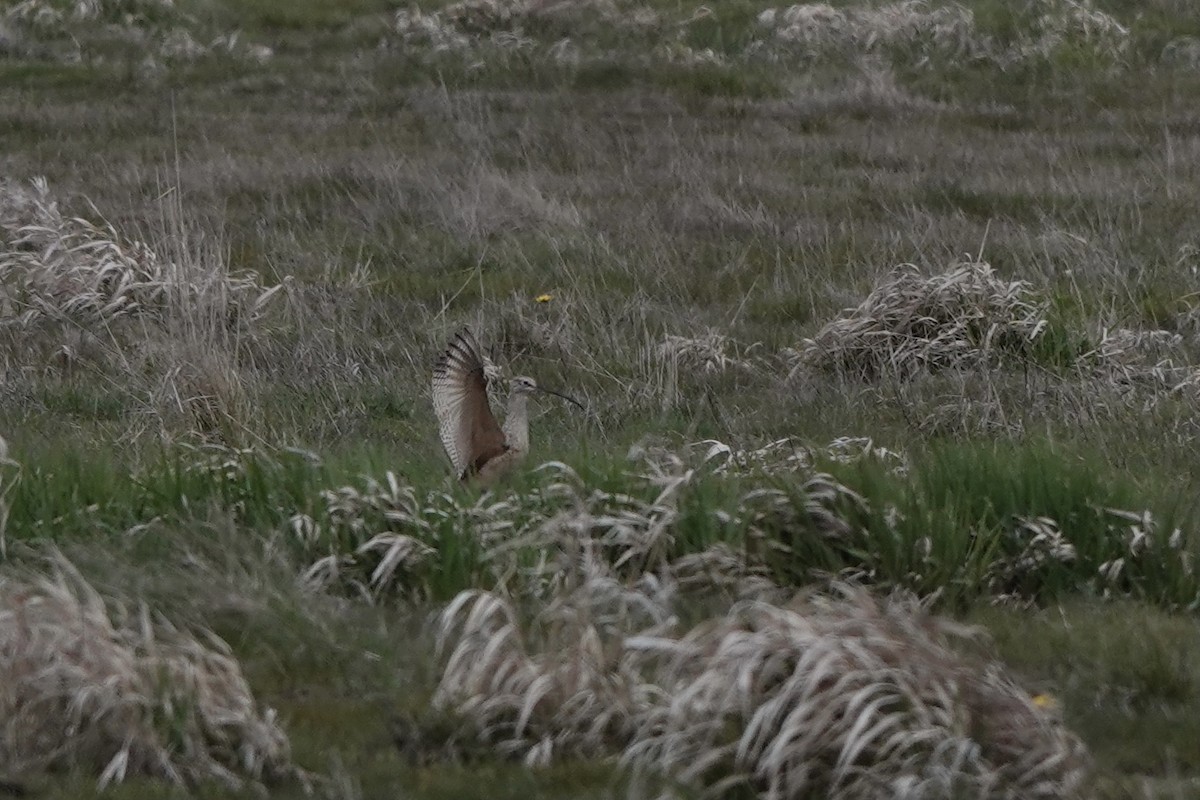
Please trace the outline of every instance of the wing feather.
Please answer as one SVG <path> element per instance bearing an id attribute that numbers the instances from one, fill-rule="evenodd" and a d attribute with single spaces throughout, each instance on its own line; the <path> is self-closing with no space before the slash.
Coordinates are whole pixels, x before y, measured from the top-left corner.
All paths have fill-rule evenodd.
<path id="1" fill-rule="evenodd" d="M 478 471 L 483 464 L 506 450 L 504 435 L 492 412 L 487 400 L 487 379 L 478 343 L 469 329 L 464 328 L 454 335 L 435 363 L 432 382 L 432 398 L 435 413 L 438 419 L 440 438 L 458 476 L 464 478 Z"/>

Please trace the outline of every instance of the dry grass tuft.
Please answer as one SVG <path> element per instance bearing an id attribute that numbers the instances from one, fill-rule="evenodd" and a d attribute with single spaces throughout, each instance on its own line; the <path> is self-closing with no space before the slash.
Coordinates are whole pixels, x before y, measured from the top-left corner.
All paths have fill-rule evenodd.
<path id="1" fill-rule="evenodd" d="M 886 385 L 910 422 L 932 434 L 1019 436 L 1031 422 L 1061 414 L 1075 421 L 1112 419 L 1135 410 L 1140 416 L 1175 399 L 1200 397 L 1200 370 L 1195 363 L 1195 347 L 1186 337 L 1186 310 L 1170 322 L 1184 331 L 1111 327 L 1098 321 L 1074 330 L 1060 319 L 1051 323 L 1046 297 L 1025 281 L 1004 281 L 986 263 L 963 263 L 929 276 L 906 264 L 893 271 L 855 308 L 844 311 L 796 349 L 785 351 L 792 377 L 820 372 Z"/>
<path id="2" fill-rule="evenodd" d="M 751 360 L 751 354 L 760 347 L 760 342 L 743 347 L 727 335 L 714 330 L 710 330 L 702 334 L 693 336 L 666 334 L 658 347 L 658 356 L 669 364 L 669 369 L 676 372 L 682 366 L 689 370 L 707 374 L 723 372 L 733 368 L 751 370 L 757 365 Z"/>
<path id="3" fill-rule="evenodd" d="M 1195 394 L 1200 383 L 1200 369 L 1190 361 L 1184 347 L 1184 336 L 1173 331 L 1120 328 L 1106 328 L 1100 331 L 1097 344 L 1081 358 L 1091 366 L 1094 373 L 1117 389 L 1146 388 L 1170 393 Z M 1151 405 L 1160 398 L 1159 394 L 1140 392 L 1136 396 L 1138 401 Z"/>
<path id="4" fill-rule="evenodd" d="M 975 55 L 979 48 L 972 11 L 955 4 L 935 7 L 922 0 L 906 0 L 877 7 L 852 7 L 842 11 L 826 4 L 800 4 L 781 9 L 770 8 L 762 12 L 758 19 L 760 26 L 769 29 L 777 40 L 802 49 L 810 54 L 842 51 L 848 54 L 861 54 L 889 47 L 921 45 L 967 56 Z"/>
<path id="5" fill-rule="evenodd" d="M 724 63 L 724 56 L 709 49 L 697 51 L 686 43 L 686 30 L 692 22 L 710 15 L 708 9 L 701 9 L 688 19 L 666 20 L 658 11 L 645 6 L 621 7 L 611 0 L 461 0 L 428 14 L 415 7 L 396 11 L 392 25 L 406 53 L 453 53 L 467 57 L 469 69 L 481 69 L 489 59 L 505 63 L 515 54 L 559 65 L 576 66 L 585 61 L 604 61 L 616 57 L 654 63 L 697 64 Z M 610 39 L 614 29 L 624 35 L 625 41 L 618 45 Z"/>
<path id="6" fill-rule="evenodd" d="M 835 439 L 827 446 L 828 457 L 839 463 L 853 463 L 867 458 L 891 465 L 891 470 L 897 474 L 905 474 L 908 470 L 908 458 L 906 454 L 878 445 L 869 437 L 855 437 L 843 436 Z"/>
<path id="7" fill-rule="evenodd" d="M 428 14 L 416 8 L 398 10 L 392 25 L 407 51 L 468 54 L 471 68 L 481 68 L 488 56 L 504 61 L 514 53 L 543 58 L 555 63 L 577 64 L 585 59 L 614 57 L 611 45 L 606 49 L 598 30 L 620 28 L 629 36 L 623 59 L 690 65 L 764 61 L 779 65 L 833 60 L 848 63 L 882 62 L 885 74 L 899 62 L 922 69 L 939 69 L 951 65 L 986 63 L 1003 71 L 1030 62 L 1052 61 L 1060 52 L 1087 53 L 1098 63 L 1116 66 L 1124 63 L 1131 47 L 1131 34 L 1110 15 L 1076 0 L 1037 0 L 1019 32 L 1000 41 L 978 25 L 973 11 L 962 4 L 917 0 L 836 7 L 822 2 L 763 9 L 745 47 L 733 53 L 710 49 L 696 50 L 688 44 L 686 32 L 693 23 L 715 16 L 707 7 L 670 19 L 650 8 L 621 9 L 610 0 L 585 0 L 557 2 L 542 0 L 463 0 Z"/>
<path id="8" fill-rule="evenodd" d="M 177 365 L 168 369 L 162 388 L 172 396 L 163 405 L 172 406 L 183 416 L 188 429 L 207 439 L 233 445 L 245 438 L 240 434 L 252 414 L 253 406 L 249 399 L 241 376 L 228 353 L 193 346 L 180 348 Z"/>
<path id="9" fill-rule="evenodd" d="M 1003 281 L 986 262 L 963 263 L 936 275 L 923 275 L 912 265 L 903 265 L 891 273 L 857 308 L 846 311 L 803 344 L 797 358 L 797 367 L 810 367 L 868 378 L 887 376 L 907 377 L 919 372 L 986 366 L 1007 355 L 1024 355 L 1045 327 L 1045 303 L 1036 297 L 1026 281 Z"/>
<path id="10" fill-rule="evenodd" d="M 486 242 L 499 235 L 526 232 L 568 231 L 578 229 L 582 223 L 581 213 L 569 200 L 545 192 L 539 185 L 541 175 L 530 171 L 502 171 L 489 165 L 476 164 L 465 166 L 457 164 L 443 168 L 411 171 L 396 178 L 408 190 L 403 200 L 416 211 L 426 215 L 448 233 L 477 242 Z"/>
<path id="11" fill-rule="evenodd" d="M 110 225 L 62 215 L 45 179 L 34 179 L 29 190 L 9 182 L 0 186 L 4 248 L 0 252 L 0 306 L 9 326 L 29 327 L 44 317 L 103 322 L 161 305 L 165 283 L 158 259 L 145 243 L 124 238 Z"/>
<path id="12" fill-rule="evenodd" d="M 365 488 L 346 486 L 321 493 L 325 506 L 322 520 L 301 514 L 292 518 L 290 527 L 299 542 L 310 551 L 329 550 L 305 569 L 300 581 L 314 591 L 345 584 L 364 597 L 387 591 L 422 594 L 428 565 L 449 548 L 468 543 L 497 585 L 527 596 L 547 596 L 563 586 L 586 582 L 596 569 L 627 577 L 660 571 L 668 565 L 674 545 L 681 493 L 697 473 L 673 455 L 670 463 L 646 461 L 648 473 L 634 477 L 641 488 L 652 490 L 652 498 L 585 488 L 565 465 L 553 462 L 538 469 L 546 478 L 539 487 L 520 496 L 484 494 L 475 499 L 435 490 L 421 495 L 390 472 L 383 482 L 368 478 Z M 541 560 L 531 565 L 523 555 L 532 551 L 541 552 Z"/>
<path id="13" fill-rule="evenodd" d="M 617 583 L 650 577 L 703 594 L 706 589 L 723 596 L 756 596 L 771 589 L 768 566 L 793 556 L 791 536 L 849 544 L 865 513 L 866 500 L 827 474 L 811 474 L 801 486 L 799 499 L 780 489 L 750 489 L 732 513 L 714 507 L 713 524 L 745 530 L 749 551 L 738 553 L 724 544 L 681 556 L 679 538 L 686 521 L 681 504 L 702 476 L 713 474 L 737 476 L 769 471 L 811 473 L 812 453 L 787 439 L 754 451 L 737 451 L 717 441 L 699 442 L 682 455 L 662 446 L 640 445 L 630 453 L 639 471 L 630 475 L 629 493 L 587 487 L 566 465 L 554 461 L 538 468 L 542 483 L 518 495 L 484 494 L 475 499 L 435 490 L 421 495 L 391 472 L 381 481 L 368 478 L 364 487 L 346 486 L 322 492 L 324 511 L 317 519 L 302 513 L 291 518 L 290 529 L 303 549 L 316 557 L 300 576 L 301 584 L 316 592 L 342 587 L 361 597 L 374 598 L 386 593 L 424 596 L 428 580 L 442 557 L 459 560 L 465 547 L 493 585 L 514 596 L 548 598 L 598 579 Z M 864 440 L 839 440 L 830 445 L 830 457 L 896 459 L 902 472 L 903 459 Z"/>
<path id="14" fill-rule="evenodd" d="M 1106 596 L 1126 594 L 1136 586 L 1140 572 L 1177 568 L 1179 574 L 1190 577 L 1195 574 L 1193 537 L 1177 527 L 1166 532 L 1148 509 L 1140 512 L 1112 508 L 1103 510 L 1116 534 L 1125 544 L 1125 553 L 1100 564 L 1097 575 L 1097 588 Z"/>
<path id="15" fill-rule="evenodd" d="M 864 591 L 842 588 L 840 597 L 808 596 L 783 607 L 757 602 L 736 605 L 726 616 L 701 624 L 679 640 L 639 640 L 637 646 L 665 658 L 655 676 L 660 700 L 639 717 L 638 733 L 624 754 L 624 761 L 702 787 L 701 797 L 721 797 L 742 786 L 765 798 L 822 796 L 833 798 L 914 797 L 1063 798 L 1076 792 L 1085 776 L 1086 754 L 1081 743 L 1036 706 L 997 663 L 987 664 L 962 656 L 949 642 L 964 632 L 906 599 L 879 601 Z"/>
<path id="16" fill-rule="evenodd" d="M 419 501 L 412 487 L 401 484 L 395 473 L 387 472 L 382 483 L 370 478 L 363 489 L 347 486 L 322 492 L 328 528 L 304 513 L 290 519 L 291 531 L 303 545 L 313 548 L 333 546 L 333 551 L 313 562 L 300 576 L 301 585 L 312 591 L 321 591 L 340 584 L 349 585 L 365 598 L 377 597 L 385 591 L 414 588 L 412 578 L 429 557 L 436 552 L 427 517 L 439 513 L 428 500 Z"/>
<path id="17" fill-rule="evenodd" d="M 15 774 L 30 770 L 73 768 L 94 771 L 102 787 L 141 773 L 184 785 L 211 779 L 236 788 L 245 782 L 276 778 L 291 772 L 288 740 L 270 709 L 259 710 L 239 666 L 224 643 L 210 635 L 203 640 L 153 617 L 147 608 L 132 616 L 119 609 L 114 612 L 68 561 L 56 555 L 49 575 L 18 575 L 10 572 L 0 577 L 0 715 L 0 771 Z"/>
<path id="18" fill-rule="evenodd" d="M 964 63 L 986 61 L 1003 70 L 1030 61 L 1051 59 L 1064 48 L 1092 54 L 1095 58 L 1114 64 L 1122 62 L 1132 45 L 1129 30 L 1089 3 L 1072 0 L 1037 0 L 1033 3 L 1031 24 L 1009 41 L 998 41 L 977 25 L 973 11 L 959 3 L 934 4 L 924 0 L 903 0 L 882 5 L 836 8 L 827 4 L 798 4 L 781 9 L 771 8 L 759 14 L 758 25 L 769 33 L 760 49 L 776 58 L 783 56 L 808 60 L 833 56 L 855 60 L 867 54 L 901 56 L 918 67 L 939 68 L 950 62 Z"/>
<path id="19" fill-rule="evenodd" d="M 201 24 L 201 15 L 188 14 L 173 0 L 21 0 L 0 13 L 0 27 L 7 27 L 18 51 L 53 57 L 63 62 L 100 64 L 120 58 L 140 60 L 138 72 L 144 77 L 155 75 L 171 62 L 191 62 L 205 57 L 230 56 L 261 63 L 273 57 L 273 51 L 267 46 L 246 42 L 237 30 L 214 35 Z"/>
<path id="20" fill-rule="evenodd" d="M 542 764 L 554 757 L 619 755 L 624 764 L 696 787 L 704 797 L 721 797 L 740 787 L 760 797 L 948 797 L 952 796 L 1058 798 L 1072 796 L 1085 776 L 1086 754 L 1080 742 L 1037 706 L 999 665 L 964 655 L 951 644 L 965 632 L 907 599 L 877 600 L 863 590 L 842 587 L 838 596 L 803 596 L 786 605 L 748 600 L 678 636 L 662 602 L 663 594 L 625 584 L 625 593 L 641 592 L 656 618 L 597 614 L 597 583 L 591 582 L 557 598 L 548 611 L 526 623 L 511 603 L 496 595 L 473 591 L 462 594 L 444 611 L 440 631 L 448 656 L 434 704 L 467 719 L 479 738 L 505 754 Z"/>
<path id="21" fill-rule="evenodd" d="M 1032 34 L 1024 44 L 1022 55 L 1049 57 L 1065 44 L 1087 49 L 1115 60 L 1125 57 L 1130 49 L 1131 40 L 1129 29 L 1121 24 L 1111 15 L 1097 8 L 1086 0 L 1040 0 L 1039 5 L 1042 13 L 1038 16 Z"/>
<path id="22" fill-rule="evenodd" d="M 233 444 L 243 439 L 253 408 L 242 363 L 247 346 L 258 341 L 270 311 L 285 285 L 264 286 L 257 272 L 232 272 L 220 244 L 192 233 L 176 193 L 165 192 L 161 203 L 163 231 L 154 245 L 121 233 L 113 225 L 64 214 L 45 180 L 38 178 L 28 184 L 0 183 L 0 340 L 28 363 L 49 365 L 69 373 L 79 366 L 96 366 L 147 382 L 127 390 L 131 397 L 150 399 L 154 417 L 164 423 L 181 420 L 187 432 Z"/>
<path id="23" fill-rule="evenodd" d="M 397 11 L 394 18 L 394 27 L 405 45 L 429 47 L 433 52 L 453 51 L 458 52 L 476 51 L 486 45 L 498 52 L 531 51 L 538 44 L 525 33 L 525 25 L 546 20 L 587 19 L 617 22 L 621 19 L 611 2 L 582 0 L 577 1 L 549 2 L 542 0 L 461 0 L 428 15 L 416 7 Z M 570 60 L 570 39 L 546 50 L 547 54 L 557 60 Z"/>
<path id="24" fill-rule="evenodd" d="M 865 459 L 891 464 L 897 474 L 908 472 L 907 455 L 876 445 L 871 438 L 842 436 L 832 441 L 824 448 L 813 448 L 792 437 L 778 439 L 756 448 L 739 449 L 718 440 L 706 440 L 696 443 L 695 448 L 705 447 L 703 461 L 715 474 L 728 475 L 781 474 L 808 471 L 821 457 L 840 463 L 851 463 Z"/>
<path id="25" fill-rule="evenodd" d="M 167 243 L 180 248 L 179 258 L 165 259 L 146 243 L 121 234 L 111 224 L 63 215 L 44 178 L 36 178 L 27 187 L 8 181 L 0 183 L 0 308 L 9 328 L 29 328 L 44 320 L 65 321 L 94 325 L 110 323 L 117 318 L 144 315 L 161 320 L 171 315 L 196 314 L 227 324 L 233 321 L 252 321 L 260 316 L 281 287 L 264 288 L 254 273 L 231 274 L 193 252 L 183 252 L 182 243 Z"/>
<path id="26" fill-rule="evenodd" d="M 705 440 L 696 444 L 705 448 L 704 461 L 715 474 L 743 475 L 789 473 L 809 468 L 815 459 L 811 449 L 791 437 L 785 437 L 755 448 L 738 448 L 717 440 Z"/>
<path id="27" fill-rule="evenodd" d="M 572 598 L 551 607 L 534 625 L 537 639 L 523 630 L 516 611 L 508 601 L 487 592 L 468 591 L 459 595 L 444 611 L 439 635 L 440 649 L 453 641 L 433 703 L 438 708 L 451 709 L 472 724 L 478 737 L 506 755 L 519 757 L 532 764 L 547 764 L 553 757 L 598 757 L 617 751 L 632 735 L 643 688 L 634 661 L 624 652 L 620 635 L 599 624 L 589 604 Z"/>
<path id="28" fill-rule="evenodd" d="M 859 532 L 856 522 L 866 513 L 867 504 L 864 498 L 828 474 L 818 473 L 807 479 L 801 488 L 799 499 L 780 489 L 758 489 L 748 492 L 742 499 L 738 513 L 746 521 L 748 537 L 775 552 L 790 555 L 793 550 L 785 543 L 777 538 L 782 534 L 793 536 L 798 534 L 808 539 L 849 542 L 851 536 Z"/>
<path id="29" fill-rule="evenodd" d="M 688 592 L 694 592 L 693 597 L 725 597 L 741 599 L 770 599 L 782 597 L 786 591 L 772 579 L 769 569 L 761 561 L 724 543 L 717 543 L 697 552 L 685 554 L 673 560 L 665 570 L 667 581 L 677 587 L 682 596 L 688 596 Z"/>
<path id="30" fill-rule="evenodd" d="M 1050 564 L 1068 564 L 1074 562 L 1077 556 L 1076 548 L 1061 531 L 1057 521 L 1044 517 L 1031 518 L 1023 517 L 1015 520 L 1009 536 L 1020 549 L 1017 554 L 1007 557 L 1000 556 L 989 565 L 984 581 L 995 603 L 1019 602 L 1023 604 L 1031 601 L 1033 593 L 1026 585 L 1035 574 Z"/>

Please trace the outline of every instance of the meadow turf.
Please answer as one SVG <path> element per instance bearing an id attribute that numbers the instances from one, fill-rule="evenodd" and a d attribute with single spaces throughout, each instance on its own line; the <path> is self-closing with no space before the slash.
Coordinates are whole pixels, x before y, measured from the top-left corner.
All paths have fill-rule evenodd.
<path id="1" fill-rule="evenodd" d="M 122 646 L 160 671 L 152 631 L 206 665 L 204 629 L 224 639 L 258 705 L 275 709 L 291 750 L 278 774 L 222 761 L 250 784 L 136 764 L 104 796 L 299 797 L 618 797 L 645 790 L 622 733 L 575 740 L 529 710 L 557 749 L 543 760 L 507 717 L 481 736 L 470 703 L 448 698 L 446 605 L 471 589 L 513 604 L 516 662 L 543 673 L 575 624 L 612 648 L 645 632 L 629 619 L 571 618 L 600 583 L 634 606 L 669 610 L 678 644 L 748 596 L 778 599 L 837 580 L 920 596 L 935 613 L 987 632 L 954 652 L 986 654 L 1087 746 L 1092 764 L 1083 797 L 1200 797 L 1200 666 L 1196 407 L 1200 404 L 1200 246 L 1194 230 L 1200 190 L 1200 12 L 1182 0 L 840 2 L 791 14 L 764 1 L 533 4 L 179 0 L 32 1 L 0 10 L 0 428 L 0 601 L 46 591 L 36 577 L 73 567 L 107 607 Z M 588 411 L 541 400 L 534 411 L 529 469 L 490 494 L 452 484 L 427 393 L 433 357 L 460 325 L 470 324 L 501 368 L 578 395 Z M 115 746 L 103 735 L 74 740 L 61 759 L 23 761 L 0 730 L 0 780 L 47 798 L 91 797 Z M 220 725 L 147 693 L 150 738 L 185 768 L 197 740 L 225 753 Z M 48 699 L 41 717 L 78 709 Z"/>

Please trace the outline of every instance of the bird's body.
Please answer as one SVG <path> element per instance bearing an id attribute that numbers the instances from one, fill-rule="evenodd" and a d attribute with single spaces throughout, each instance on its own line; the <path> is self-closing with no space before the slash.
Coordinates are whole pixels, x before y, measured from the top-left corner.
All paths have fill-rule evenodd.
<path id="1" fill-rule="evenodd" d="M 515 469 L 523 462 L 529 451 L 528 396 L 533 390 L 521 383 L 526 381 L 536 386 L 530 378 L 520 377 L 513 380 L 506 406 L 504 421 L 501 431 L 504 438 L 504 451 L 479 463 L 472 475 L 460 475 L 464 480 L 473 476 L 476 482 L 482 485 L 489 485 Z"/>
<path id="2" fill-rule="evenodd" d="M 511 380 L 503 428 L 498 424 L 488 402 L 487 393 L 488 380 L 480 347 L 469 330 L 463 329 L 454 336 L 435 364 L 432 385 L 432 396 L 441 439 L 459 480 L 490 484 L 512 471 L 522 462 L 529 450 L 529 396 L 537 391 L 560 394 L 540 387 L 532 378 L 521 376 Z M 577 401 L 564 395 L 559 395 L 578 405 Z"/>

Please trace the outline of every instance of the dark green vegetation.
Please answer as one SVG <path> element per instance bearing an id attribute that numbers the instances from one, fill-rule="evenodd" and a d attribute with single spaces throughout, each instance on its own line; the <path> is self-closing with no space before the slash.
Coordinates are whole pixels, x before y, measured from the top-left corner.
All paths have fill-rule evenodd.
<path id="1" fill-rule="evenodd" d="M 587 398 L 587 416 L 547 403 L 535 414 L 533 462 L 564 461 L 586 486 L 651 502 L 659 492 L 629 448 L 646 439 L 685 453 L 699 472 L 679 495 L 668 555 L 681 556 L 720 541 L 761 557 L 776 582 L 808 584 L 831 572 L 936 596 L 937 609 L 986 626 L 1002 659 L 1056 701 L 1099 765 L 1095 796 L 1200 797 L 1200 650 L 1196 488 L 1199 162 L 1200 12 L 1181 0 L 1096 2 L 1102 16 L 1047 32 L 1046 17 L 1066 4 L 968 0 L 951 15 L 872 37 L 814 32 L 803 47 L 780 43 L 757 20 L 765 2 L 718 3 L 707 16 L 670 2 L 611 14 L 583 3 L 559 15 L 482 10 L 405 27 L 394 17 L 408 3 L 180 0 L 176 11 L 148 2 L 99 2 L 99 18 L 5 23 L 12 36 L 0 55 L 0 166 L 14 182 L 45 176 L 63 214 L 112 223 L 122 242 L 144 241 L 204 289 L 200 301 L 172 296 L 145 316 L 58 313 L 1 328 L 0 429 L 18 466 L 5 466 L 6 561 L 25 564 L 48 540 L 63 549 L 106 597 L 144 601 L 178 625 L 209 626 L 230 643 L 260 701 L 279 709 L 296 758 L 329 797 L 587 797 L 618 793 L 610 765 L 567 762 L 539 772 L 477 753 L 459 763 L 412 763 L 396 727 L 420 717 L 435 751 L 439 732 L 423 715 L 439 674 L 427 617 L 460 590 L 498 582 L 474 531 L 486 516 L 449 484 L 426 392 L 431 358 L 458 324 L 473 324 L 501 364 Z M 980 356 L 937 369 L 828 369 L 802 345 L 905 262 L 932 276 L 963 260 L 986 260 L 1005 281 L 1026 281 L 1039 335 L 1016 343 L 991 339 L 991 316 L 965 328 Z M 371 587 L 378 553 L 351 559 L 314 594 L 298 580 L 320 558 L 347 556 L 385 529 L 413 534 L 435 553 Z M 794 472 L 773 463 L 722 473 L 689 444 L 712 438 L 747 452 L 787 435 L 814 455 Z M 516 478 L 493 517 L 528 527 L 569 506 L 543 473 Z M 336 511 L 321 491 L 382 481 L 389 469 L 412 496 Z M 95 775 L 29 776 L 47 797 L 85 797 Z M 851 491 L 819 503 L 850 528 L 829 529 L 811 509 L 814 470 Z M 906 457 L 831 458 L 830 441 L 861 436 Z M 33 307 L 33 290 L 7 265 L 2 276 L 6 318 Z M 256 272 L 255 291 L 284 284 L 261 310 L 219 281 Z M 164 784 L 139 779 L 110 790 L 112 797 L 162 797 Z M 163 44 L 180 28 L 208 50 L 185 57 Z M 303 796 L 291 782 L 271 794 Z"/>

